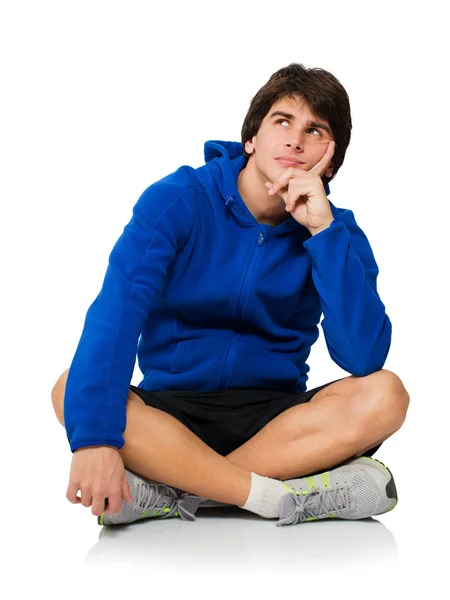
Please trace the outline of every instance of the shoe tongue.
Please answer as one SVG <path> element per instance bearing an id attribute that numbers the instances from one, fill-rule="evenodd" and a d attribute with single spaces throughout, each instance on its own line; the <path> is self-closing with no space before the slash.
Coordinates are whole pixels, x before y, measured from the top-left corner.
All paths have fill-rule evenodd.
<path id="1" fill-rule="evenodd" d="M 159 509 L 164 505 L 171 506 L 175 497 L 161 486 L 156 486 L 154 482 L 150 481 L 141 484 L 141 500 L 139 504 L 140 508 L 147 510 L 152 506 L 155 505 L 155 510 Z"/>

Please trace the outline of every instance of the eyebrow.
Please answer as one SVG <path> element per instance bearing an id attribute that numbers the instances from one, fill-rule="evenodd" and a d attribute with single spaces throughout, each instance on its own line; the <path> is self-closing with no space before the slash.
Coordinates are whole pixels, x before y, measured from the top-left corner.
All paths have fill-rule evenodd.
<path id="1" fill-rule="evenodd" d="M 332 136 L 332 134 L 331 130 L 328 126 L 323 123 L 314 121 L 310 119 L 307 123 L 307 126 L 310 127 L 320 128 L 324 130 L 331 136 Z M 289 113 L 288 113 L 281 111 L 275 111 L 270 115 L 270 119 L 276 116 L 282 116 L 286 118 L 291 120 L 295 120 L 295 116 Z"/>

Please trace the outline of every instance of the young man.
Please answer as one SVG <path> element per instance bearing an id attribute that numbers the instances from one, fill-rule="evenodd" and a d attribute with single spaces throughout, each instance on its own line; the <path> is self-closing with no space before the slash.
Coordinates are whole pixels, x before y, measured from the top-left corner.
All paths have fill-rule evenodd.
<path id="1" fill-rule="evenodd" d="M 382 369 L 391 344 L 391 324 L 376 288 L 378 269 L 369 243 L 350 210 L 335 207 L 328 199 L 329 183 L 341 166 L 350 140 L 351 120 L 348 96 L 339 81 L 326 71 L 293 64 L 276 72 L 253 98 L 242 128 L 242 142 L 208 141 L 205 145 L 205 166 L 195 169 L 186 165 L 147 188 L 133 208 L 133 216 L 112 249 L 102 288 L 87 312 L 84 328 L 72 364 L 60 377 L 51 393 L 58 420 L 65 426 L 73 455 L 67 499 L 91 507 L 100 524 L 112 525 L 149 517 L 193 519 L 199 505 L 232 504 L 267 518 L 278 518 L 278 526 L 327 517 L 358 519 L 390 511 L 396 505 L 397 495 L 391 471 L 370 456 L 404 423 L 410 397 L 396 374 Z M 352 375 L 305 392 L 310 350 L 319 335 L 320 314 L 330 358 Z M 130 385 L 136 357 L 144 377 L 138 387 Z"/>

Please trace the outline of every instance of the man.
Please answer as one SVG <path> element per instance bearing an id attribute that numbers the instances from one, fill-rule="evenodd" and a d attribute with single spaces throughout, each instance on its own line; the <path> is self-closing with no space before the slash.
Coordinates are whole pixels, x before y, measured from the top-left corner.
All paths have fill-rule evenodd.
<path id="1" fill-rule="evenodd" d="M 112 250 L 102 289 L 88 310 L 81 338 L 71 365 L 56 382 L 51 396 L 58 419 L 65 426 L 73 455 L 67 499 L 91 507 L 100 524 L 112 525 L 149 517 L 162 518 L 177 516 L 193 520 L 198 506 L 232 504 L 284 525 L 325 518 L 360 519 L 394 509 L 398 499 L 391 471 L 370 456 L 404 423 L 410 397 L 396 374 L 382 369 L 391 344 L 391 324 L 376 288 L 378 269 L 369 243 L 350 210 L 336 208 L 328 199 L 329 183 L 342 164 L 350 139 L 351 121 L 348 97 L 340 82 L 329 72 L 293 64 L 276 72 L 254 97 L 242 128 L 242 143 L 210 141 L 205 144 L 205 166 L 195 169 L 186 165 L 147 188 L 133 208 L 133 215 Z M 305 392 L 310 348 L 318 337 L 320 314 L 330 358 L 352 375 Z M 144 378 L 138 387 L 130 385 L 136 356 Z"/>

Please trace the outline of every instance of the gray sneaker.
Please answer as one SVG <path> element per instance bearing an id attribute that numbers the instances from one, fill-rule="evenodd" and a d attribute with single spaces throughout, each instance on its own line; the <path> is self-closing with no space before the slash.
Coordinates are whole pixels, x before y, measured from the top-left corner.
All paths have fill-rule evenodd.
<path id="1" fill-rule="evenodd" d="M 384 513 L 393 509 L 398 501 L 397 491 L 392 474 L 384 464 L 370 457 L 363 456 L 349 461 L 343 465 L 330 471 L 299 479 L 288 480 L 283 482 L 288 491 L 280 500 L 280 516 L 277 526 L 290 525 L 302 522 L 330 518 L 357 520 Z"/>
<path id="2" fill-rule="evenodd" d="M 120 511 L 116 513 L 107 515 L 103 512 L 98 519 L 98 525 L 116 525 L 128 523 L 141 519 L 153 517 L 164 518 L 180 516 L 184 520 L 196 520 L 194 515 L 200 503 L 200 497 L 166 485 L 146 479 L 125 468 L 125 472 L 133 501 L 131 505 L 123 499 Z"/>

